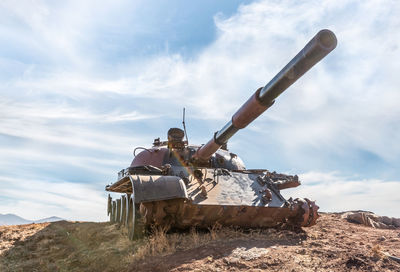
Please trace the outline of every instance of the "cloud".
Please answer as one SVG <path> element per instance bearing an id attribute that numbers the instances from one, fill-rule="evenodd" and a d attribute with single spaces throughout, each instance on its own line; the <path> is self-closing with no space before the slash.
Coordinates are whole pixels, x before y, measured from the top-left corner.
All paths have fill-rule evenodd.
<path id="1" fill-rule="evenodd" d="M 2 198 L 2 204 L 0 208 L 0 213 L 12 213 L 17 214 L 27 219 L 37 220 L 52 215 L 56 215 L 65 219 L 73 220 L 94 221 L 106 221 L 106 194 L 101 188 L 83 184 L 55 181 L 50 181 L 12 178 L 0 176 L 0 198 Z"/>
<path id="2" fill-rule="evenodd" d="M 328 212 L 339 212 L 353 210 L 363 210 L 375 212 L 377 214 L 390 216 L 400 218 L 400 213 L 397 206 L 400 202 L 400 197 L 398 193 L 400 190 L 400 181 L 385 181 L 377 179 L 362 179 L 355 177 L 344 176 L 337 173 L 310 172 L 299 175 L 302 182 L 301 186 L 295 189 L 283 190 L 282 193 L 287 197 L 296 197 L 307 198 L 315 200 L 321 211 Z"/>
<path id="3" fill-rule="evenodd" d="M 170 127 L 179 125 L 182 107 L 186 107 L 187 122 L 191 144 L 205 143 L 216 130 L 222 127 L 257 88 L 264 85 L 322 28 L 332 29 L 338 37 L 338 48 L 285 92 L 266 113 L 230 141 L 230 149 L 242 157 L 249 168 L 263 168 L 294 173 L 341 173 L 325 177 L 360 200 L 371 197 L 371 193 L 355 194 L 357 185 L 369 192 L 360 180 L 366 180 L 366 184 L 388 190 L 388 183 L 396 188 L 400 162 L 400 106 L 399 77 L 400 63 L 395 61 L 400 52 L 399 16 L 400 6 L 394 2 L 365 1 L 361 3 L 343 0 L 331 2 L 256 1 L 239 7 L 233 16 L 215 14 L 214 19 L 215 40 L 188 54 L 176 48 L 166 50 L 165 46 L 171 38 L 145 23 L 142 2 L 121 1 L 52 3 L 44 1 L 2 2 L 0 12 L 0 50 L 5 53 L 0 56 L 0 146 L 1 174 L 11 176 L 11 167 L 29 169 L 18 173 L 16 179 L 52 180 L 58 182 L 81 177 L 82 183 L 92 183 L 91 179 L 108 180 L 121 168 L 130 164 L 132 146 L 145 146 Z M 155 40 L 163 42 L 154 46 L 158 51 L 144 49 L 135 51 L 139 44 L 150 44 Z M 307 187 L 314 196 L 316 186 L 332 186 L 321 178 L 318 185 Z M 139 41 L 149 33 L 154 33 L 155 39 Z M 338 198 L 348 195 L 340 190 L 332 190 Z M 170 18 L 161 18 L 157 23 L 165 25 Z M 358 206 L 348 197 L 349 207 Z M 161 8 L 153 3 L 157 15 Z M 377 207 L 387 207 L 380 200 Z M 398 201 L 392 196 L 390 205 Z M 360 179 L 350 179 L 355 173 Z"/>
<path id="4" fill-rule="evenodd" d="M 1 109 L 0 109 L 1 119 L 5 120 L 13 118 L 18 118 L 22 120 L 30 119 L 45 122 L 53 119 L 62 121 L 71 120 L 75 120 L 88 123 L 93 122 L 109 123 L 123 121 L 133 121 L 144 120 L 159 117 L 153 115 L 150 113 L 146 114 L 142 114 L 136 111 L 132 111 L 120 113 L 117 109 L 109 112 L 96 113 L 83 107 L 74 107 L 63 104 L 55 105 L 38 101 L 34 103 L 24 102 L 10 102 L 4 101 L 2 104 L 0 100 Z"/>

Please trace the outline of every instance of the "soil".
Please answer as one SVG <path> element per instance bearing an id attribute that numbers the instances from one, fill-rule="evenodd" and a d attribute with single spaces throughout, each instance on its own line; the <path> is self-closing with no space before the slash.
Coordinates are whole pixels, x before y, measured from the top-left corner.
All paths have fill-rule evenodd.
<path id="1" fill-rule="evenodd" d="M 316 226 L 299 230 L 284 230 L 280 229 L 248 230 L 221 229 L 202 232 L 159 234 L 136 241 L 129 241 L 117 225 L 108 223 L 96 223 L 62 222 L 0 227 L 0 271 L 400 271 L 400 264 L 384 254 L 400 257 L 400 229 L 377 229 L 348 222 L 341 218 L 341 214 L 322 214 Z M 162 250 L 154 250 L 158 245 L 163 245 Z"/>
<path id="2" fill-rule="evenodd" d="M 159 258 L 149 258 L 140 264 L 131 267 L 131 271 L 400 271 L 400 264 L 382 254 L 385 252 L 395 256 L 400 256 L 400 229 L 394 230 L 375 229 L 370 227 L 350 223 L 341 218 L 341 214 L 323 214 L 316 225 L 299 232 L 284 230 L 270 230 L 257 236 L 245 239 L 239 238 L 212 242 L 206 245 Z"/>
<path id="3" fill-rule="evenodd" d="M 51 271 L 124 271 L 131 261 L 127 256 L 133 252 L 133 247 L 132 242 L 127 239 L 125 234 L 118 229 L 118 226 L 107 223 L 76 222 L 58 221 L 60 222 L 32 224 L 12 226 L 0 226 L 0 271 L 36 271 L 40 272 Z"/>

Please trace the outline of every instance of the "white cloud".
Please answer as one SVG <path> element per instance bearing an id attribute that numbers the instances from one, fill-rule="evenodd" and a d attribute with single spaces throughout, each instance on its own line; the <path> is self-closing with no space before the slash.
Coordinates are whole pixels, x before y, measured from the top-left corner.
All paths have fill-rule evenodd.
<path id="1" fill-rule="evenodd" d="M 43 103 L 40 100 L 34 103 L 30 102 L 20 102 L 12 103 L 5 101 L 2 104 L 0 100 L 0 118 L 4 120 L 13 118 L 17 118 L 21 120 L 25 120 L 30 119 L 44 122 L 53 119 L 62 121 L 69 120 L 73 120 L 82 121 L 88 123 L 92 122 L 103 123 L 103 122 L 108 123 L 123 121 L 133 121 L 144 120 L 157 117 L 159 117 L 151 113 L 143 114 L 136 111 L 120 112 L 117 110 L 101 113 L 96 113 L 91 111 L 84 107 L 74 107 L 63 104 L 54 105 L 50 103 Z"/>
<path id="2" fill-rule="evenodd" d="M 72 126 L 65 125 L 63 126 L 57 126 L 55 131 L 51 126 L 44 124 L 33 122 L 35 123 L 28 122 L 31 120 L 25 120 L 18 124 L 13 123 L 16 121 L 10 119 L 2 123 L 2 127 L 0 129 L 0 133 L 16 137 L 28 139 L 33 142 L 37 142 L 45 144 L 57 144 L 61 146 L 66 146 L 79 147 L 87 149 L 92 149 L 106 151 L 112 153 L 119 153 L 125 151 L 125 147 L 135 140 L 135 136 L 126 136 L 110 133 L 105 134 L 104 132 L 99 131 L 97 132 L 93 129 L 87 129 L 76 125 Z"/>
<path id="3" fill-rule="evenodd" d="M 100 188 L 88 185 L 75 183 L 54 181 L 48 181 L 5 177 L 0 176 L 0 197 L 3 198 L 0 208 L 0 213 L 13 213 L 31 220 L 36 220 L 53 215 L 72 220 L 95 221 L 103 221 L 107 220 L 106 211 L 106 193 Z"/>
<path id="4" fill-rule="evenodd" d="M 228 18 L 216 15 L 214 19 L 217 33 L 215 40 L 195 55 L 183 57 L 177 52 L 162 52 L 153 56 L 131 57 L 109 62 L 97 45 L 96 35 L 106 32 L 110 37 L 106 46 L 117 46 L 130 34 L 146 30 L 126 19 L 136 15 L 140 19 L 136 4 L 108 1 L 102 3 L 74 1 L 65 4 L 54 4 L 44 1 L 2 2 L 0 35 L 3 49 L 10 55 L 0 57 L 0 66 L 5 76 L 0 78 L 0 134 L 24 139 L 26 144 L 7 146 L 8 142 L 0 143 L 1 163 L 16 165 L 19 157 L 45 163 L 51 158 L 57 159 L 58 163 L 74 164 L 93 171 L 101 164 L 104 172 L 120 163 L 132 146 L 145 144 L 144 135 L 159 133 L 150 129 L 162 129 L 185 105 L 194 128 L 192 139 L 205 140 L 213 134 L 195 127 L 206 122 L 215 130 L 224 124 L 241 104 L 259 87 L 265 85 L 308 41 L 320 28 L 331 28 L 338 36 L 338 48 L 284 93 L 270 110 L 251 125 L 229 144 L 242 152 L 250 168 L 266 161 L 281 169 L 300 169 L 300 172 L 338 170 L 367 175 L 370 166 L 348 166 L 368 159 L 361 152 L 369 153 L 383 164 L 380 169 L 390 169 L 392 177 L 400 174 L 395 166 L 400 164 L 400 91 L 400 78 L 396 74 L 400 69 L 400 63 L 396 60 L 400 54 L 400 5 L 394 2 L 369 1 L 360 3 L 351 1 L 319 2 L 259 1 L 240 7 L 236 14 Z M 363 182 L 333 175 L 320 178 L 318 185 L 304 186 L 313 197 L 320 199 L 316 191 L 322 190 L 325 197 L 320 207 L 349 209 L 372 198 L 376 200 L 376 212 L 390 210 L 399 200 L 389 191 L 389 187 L 398 188 L 397 181 L 387 182 L 374 177 Z M 79 153 L 55 155 L 54 144 L 67 149 L 82 148 Z M 101 157 L 91 158 L 93 149 L 105 152 Z M 387 191 L 390 196 L 390 202 L 381 201 Z M 335 207 L 328 199 L 342 199 Z M 379 191 L 379 198 L 374 198 L 371 187 Z M 317 174 L 313 173 L 304 177 L 313 180 Z M 354 194 L 357 187 L 362 188 L 364 193 Z M 128 125 L 136 134 L 126 133 Z M 260 146 L 269 152 L 260 153 Z M 328 196 L 325 187 L 332 189 Z M 256 147 L 250 148 L 246 141 Z M 74 188 L 81 186 L 68 184 Z"/>
<path id="5" fill-rule="evenodd" d="M 400 213 L 398 209 L 400 198 L 398 192 L 400 192 L 400 181 L 385 181 L 377 179 L 362 179 L 355 177 L 348 177 L 335 173 L 310 172 L 299 175 L 302 185 L 294 189 L 283 190 L 282 193 L 286 196 L 307 198 L 315 200 L 321 211 L 330 212 L 339 212 L 353 210 L 363 210 L 375 212 L 376 214 L 390 216 L 400 218 Z"/>

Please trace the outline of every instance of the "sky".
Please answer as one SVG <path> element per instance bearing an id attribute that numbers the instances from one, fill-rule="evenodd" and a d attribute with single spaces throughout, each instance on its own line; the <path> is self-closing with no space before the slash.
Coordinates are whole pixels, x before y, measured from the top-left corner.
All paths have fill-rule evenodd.
<path id="1" fill-rule="evenodd" d="M 337 48 L 280 96 L 271 108 L 246 128 L 238 132 L 228 143 L 229 149 L 240 156 L 248 168 L 262 168 L 284 173 L 300 175 L 303 185 L 283 192 L 285 196 L 306 197 L 316 200 L 322 211 L 369 210 L 382 215 L 400 217 L 400 89 L 400 31 L 400 3 L 396 1 L 231 1 L 140 1 L 0 1 L 0 213 L 13 213 L 32 220 L 55 215 L 71 220 L 106 221 L 106 185 L 116 181 L 118 170 L 129 166 L 136 146 L 150 147 L 154 137 L 165 139 L 169 127 L 181 127 L 182 107 L 186 107 L 186 122 L 190 144 L 204 144 L 259 87 L 263 86 L 292 59 L 319 30 L 327 28 L 335 32 L 338 40 Z"/>

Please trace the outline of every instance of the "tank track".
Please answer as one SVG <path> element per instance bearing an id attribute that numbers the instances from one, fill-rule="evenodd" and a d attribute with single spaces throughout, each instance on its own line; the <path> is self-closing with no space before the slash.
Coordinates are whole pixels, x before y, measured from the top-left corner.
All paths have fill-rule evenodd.
<path id="1" fill-rule="evenodd" d="M 216 224 L 224 226 L 234 226 L 254 228 L 263 227 L 275 227 L 283 224 L 287 224 L 296 227 L 306 227 L 314 225 L 319 216 L 317 211 L 318 207 L 314 202 L 307 199 L 302 199 L 288 200 L 289 206 L 285 207 L 275 208 L 248 206 L 230 206 L 208 205 L 194 205 L 189 201 L 182 199 L 176 199 L 150 202 L 135 204 L 130 194 L 126 194 L 119 199 L 113 200 L 109 195 L 108 200 L 108 213 L 111 223 L 116 223 L 123 227 L 127 228 L 129 238 L 134 239 L 142 235 L 146 228 L 153 226 L 160 226 L 167 229 L 172 228 L 183 229 L 193 227 L 208 228 Z"/>

